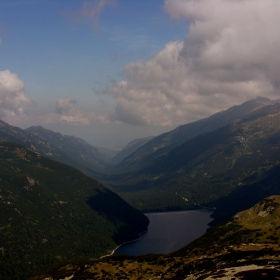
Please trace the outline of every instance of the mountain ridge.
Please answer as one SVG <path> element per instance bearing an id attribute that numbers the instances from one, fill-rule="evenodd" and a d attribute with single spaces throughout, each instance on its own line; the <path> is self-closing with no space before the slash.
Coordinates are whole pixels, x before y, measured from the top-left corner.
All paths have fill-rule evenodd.
<path id="1" fill-rule="evenodd" d="M 280 99 L 276 100 L 271 100 L 264 97 L 258 97 L 248 101 L 240 105 L 236 105 L 226 110 L 217 113 L 208 117 L 188 124 L 182 125 L 169 132 L 160 135 L 154 138 L 142 146 L 132 154 L 126 158 L 114 168 L 119 169 L 124 168 L 131 171 L 140 166 L 142 167 L 146 164 L 170 151 L 177 146 L 183 143 L 187 140 L 202 133 L 208 132 L 224 126 L 243 117 L 247 114 L 267 105 L 272 105 L 280 102 Z"/>
<path id="2" fill-rule="evenodd" d="M 0 121 L 0 142 L 10 142 L 19 144 L 24 146 L 28 148 L 32 151 L 43 155 L 57 161 L 74 166 L 78 166 L 75 162 L 60 151 L 41 138 L 22 129 L 18 127 L 12 126 L 8 124 L 1 120 Z"/>

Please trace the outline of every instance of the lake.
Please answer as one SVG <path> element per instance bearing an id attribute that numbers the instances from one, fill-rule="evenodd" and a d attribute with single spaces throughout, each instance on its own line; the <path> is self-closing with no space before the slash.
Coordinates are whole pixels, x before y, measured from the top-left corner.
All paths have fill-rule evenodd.
<path id="1" fill-rule="evenodd" d="M 123 254 L 136 256 L 151 253 L 171 253 L 183 247 L 206 232 L 208 225 L 212 220 L 210 216 L 213 212 L 194 210 L 192 211 L 169 212 L 153 213 L 149 213 L 145 215 L 150 219 L 150 224 L 147 233 L 142 234 L 139 240 L 135 242 L 129 243 L 123 245 L 115 251 L 114 255 Z"/>

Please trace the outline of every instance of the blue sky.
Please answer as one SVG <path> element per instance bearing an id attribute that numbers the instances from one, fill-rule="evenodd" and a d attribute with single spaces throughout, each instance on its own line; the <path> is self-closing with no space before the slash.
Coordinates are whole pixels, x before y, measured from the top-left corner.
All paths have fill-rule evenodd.
<path id="1" fill-rule="evenodd" d="M 266 1 L 192 0 L 91 0 L 87 1 L 77 0 L 1 0 L 0 5 L 0 118 L 9 123 L 24 128 L 34 125 L 40 125 L 55 131 L 80 137 L 97 146 L 121 147 L 133 139 L 162 133 L 183 124 L 202 118 L 259 95 L 263 95 L 272 98 L 279 98 L 278 76 L 279 64 L 278 52 L 280 39 L 277 31 L 278 17 L 276 13 L 279 1 L 270 0 Z"/>
<path id="2" fill-rule="evenodd" d="M 111 79 L 120 79 L 122 66 L 132 60 L 147 59 L 162 48 L 168 41 L 181 40 L 186 32 L 187 26 L 185 22 L 179 23 L 171 20 L 163 11 L 163 2 L 158 0 L 148 1 L 135 0 L 113 1 L 111 6 L 105 6 L 101 12 L 98 24 L 95 27 L 93 19 L 74 20 L 74 13 L 82 7 L 83 1 L 52 0 L 42 1 L 4 1 L 0 2 L 1 31 L 3 44 L 1 48 L 0 56 L 2 69 L 9 69 L 17 74 L 24 82 L 31 97 L 37 101 L 47 101 L 57 97 L 69 97 L 78 99 L 78 95 L 85 96 L 92 95 L 92 89 L 101 87 Z M 81 99 L 86 105 L 88 100 Z"/>

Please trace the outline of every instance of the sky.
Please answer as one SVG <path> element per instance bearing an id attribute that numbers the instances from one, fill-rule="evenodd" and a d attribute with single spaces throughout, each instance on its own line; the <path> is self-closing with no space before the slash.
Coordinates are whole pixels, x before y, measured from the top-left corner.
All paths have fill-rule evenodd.
<path id="1" fill-rule="evenodd" d="M 9 124 L 23 128 L 39 125 L 60 133 L 80 137 L 93 145 L 114 148 L 122 148 L 131 140 L 148 136 L 155 136 L 179 126 L 205 117 L 258 96 L 265 96 L 272 99 L 278 99 L 280 95 L 280 16 L 280 0 L 74 0 L 0 0 L 0 118 Z"/>

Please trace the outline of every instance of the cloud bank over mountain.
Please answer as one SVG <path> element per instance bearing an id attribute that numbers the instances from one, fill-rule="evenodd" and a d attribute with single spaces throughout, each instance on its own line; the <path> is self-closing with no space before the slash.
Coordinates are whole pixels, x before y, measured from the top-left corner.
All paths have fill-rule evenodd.
<path id="1" fill-rule="evenodd" d="M 165 11 L 175 20 L 185 20 L 189 25 L 188 32 L 182 42 L 169 42 L 162 51 L 155 55 L 147 61 L 137 61 L 127 64 L 123 69 L 124 80 L 114 82 L 101 93 L 114 97 L 116 102 L 113 118 L 123 122 L 138 125 L 148 125 L 165 126 L 178 125 L 204 117 L 216 112 L 260 95 L 274 98 L 279 96 L 280 77 L 280 58 L 278 54 L 280 45 L 280 35 L 278 31 L 280 2 L 276 1 L 260 1 L 246 0 L 242 1 L 220 0 L 166 0 L 164 6 Z"/>

